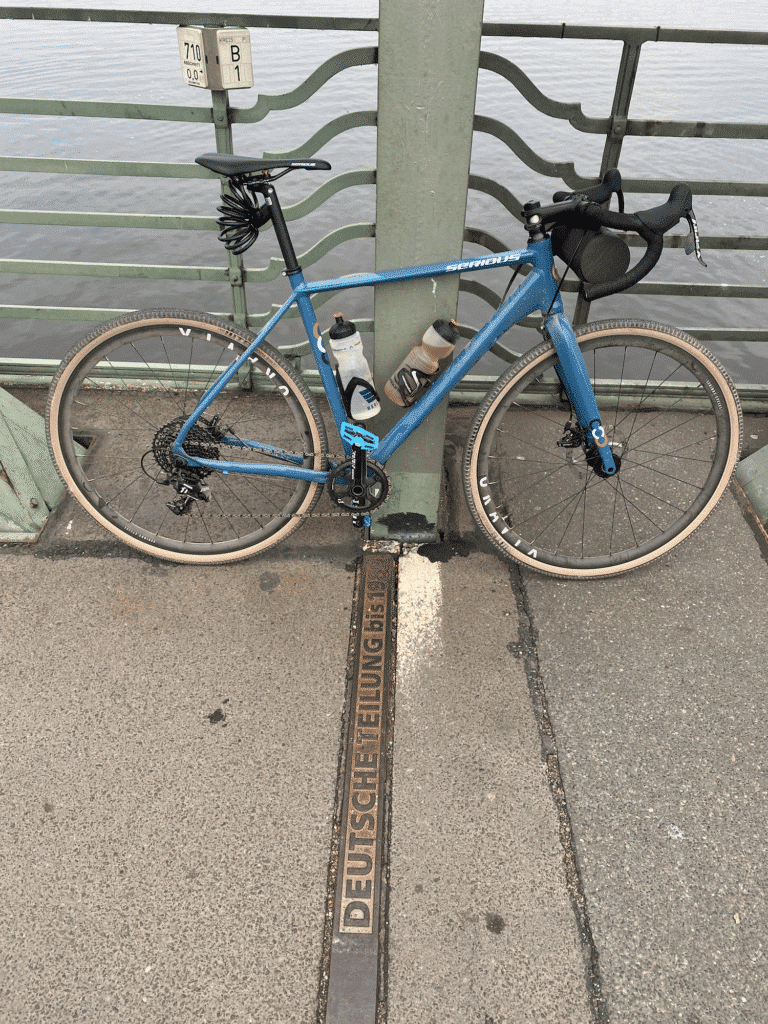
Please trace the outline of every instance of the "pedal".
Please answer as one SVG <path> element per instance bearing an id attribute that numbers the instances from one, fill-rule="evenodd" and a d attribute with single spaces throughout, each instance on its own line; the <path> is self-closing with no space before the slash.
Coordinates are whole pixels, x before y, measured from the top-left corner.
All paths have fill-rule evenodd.
<path id="1" fill-rule="evenodd" d="M 356 445 L 366 451 L 373 451 L 379 447 L 379 437 L 356 424 L 345 421 L 342 425 L 340 431 L 341 438 L 351 444 Z"/>

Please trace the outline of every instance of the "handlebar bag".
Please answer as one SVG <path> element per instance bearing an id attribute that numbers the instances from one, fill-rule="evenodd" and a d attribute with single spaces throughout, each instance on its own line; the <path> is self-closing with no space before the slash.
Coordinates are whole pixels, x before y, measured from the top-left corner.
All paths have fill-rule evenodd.
<path id="1" fill-rule="evenodd" d="M 593 284 L 615 280 L 625 274 L 630 262 L 629 248 L 623 239 L 604 228 L 590 229 L 559 225 L 552 232 L 553 253 L 572 268 L 582 282 Z"/>

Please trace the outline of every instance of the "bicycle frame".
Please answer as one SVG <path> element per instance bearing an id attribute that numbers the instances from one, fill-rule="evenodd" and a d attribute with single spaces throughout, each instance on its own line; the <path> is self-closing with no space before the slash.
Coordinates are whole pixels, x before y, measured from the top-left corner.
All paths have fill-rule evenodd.
<path id="1" fill-rule="evenodd" d="M 580 426 L 596 443 L 607 476 L 617 471 L 601 422 L 590 380 L 570 322 L 564 313 L 554 269 L 550 238 L 545 238 L 522 248 L 493 255 L 307 283 L 300 269 L 288 275 L 293 291 L 243 354 L 208 389 L 178 435 L 172 451 L 194 466 L 234 473 L 287 477 L 325 483 L 329 472 L 303 468 L 301 456 L 280 453 L 281 464 L 250 464 L 192 457 L 183 450 L 183 442 L 192 425 L 254 354 L 275 326 L 295 303 L 298 307 L 347 458 L 351 456 L 353 444 L 341 434 L 347 416 L 335 376 L 326 352 L 311 300 L 313 294 L 389 284 L 418 279 L 433 279 L 456 273 L 505 266 L 531 265 L 532 270 L 522 283 L 485 324 L 432 386 L 404 415 L 369 454 L 382 465 L 507 330 L 538 309 L 546 318 L 546 331 L 559 356 L 559 374 Z M 256 441 L 225 437 L 220 443 L 274 454 L 277 450 Z"/>

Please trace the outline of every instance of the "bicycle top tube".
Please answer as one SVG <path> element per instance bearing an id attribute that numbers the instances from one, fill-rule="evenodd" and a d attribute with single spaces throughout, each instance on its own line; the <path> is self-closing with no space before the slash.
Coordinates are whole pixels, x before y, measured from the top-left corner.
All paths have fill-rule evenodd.
<path id="1" fill-rule="evenodd" d="M 541 251 L 542 243 L 536 242 L 523 249 L 506 251 L 489 256 L 481 256 L 452 261 L 373 272 L 354 274 L 340 278 L 306 282 L 301 274 L 302 286 L 301 290 L 311 294 L 392 283 L 425 278 L 445 276 L 449 274 L 509 266 L 510 267 L 529 264 L 542 270 L 552 266 L 551 245 L 547 255 L 546 246 Z"/>

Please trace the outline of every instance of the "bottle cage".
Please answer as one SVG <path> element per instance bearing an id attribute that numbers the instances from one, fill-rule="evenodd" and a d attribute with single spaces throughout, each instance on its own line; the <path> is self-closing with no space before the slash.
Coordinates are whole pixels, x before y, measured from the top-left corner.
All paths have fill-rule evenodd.
<path id="1" fill-rule="evenodd" d="M 261 190 L 261 183 L 249 181 L 247 177 L 234 176 L 229 179 L 229 192 L 222 194 L 223 205 L 217 208 L 222 215 L 217 221 L 220 231 L 218 237 L 228 250 L 238 255 L 243 253 L 254 244 L 258 237 L 259 229 L 270 220 L 271 214 L 269 207 L 258 199 L 258 194 Z"/>
<path id="2" fill-rule="evenodd" d="M 350 379 L 345 388 L 342 382 L 340 373 L 337 368 L 336 373 L 336 378 L 346 413 L 349 418 L 352 419 L 351 408 L 351 403 L 353 395 L 356 389 L 360 387 L 367 401 L 369 394 L 375 401 L 380 402 L 380 398 L 372 383 L 362 378 L 354 376 Z"/>
<path id="3" fill-rule="evenodd" d="M 440 374 L 440 369 L 430 374 L 415 368 L 404 366 L 396 374 L 396 386 L 404 406 L 410 407 L 425 393 Z"/>

